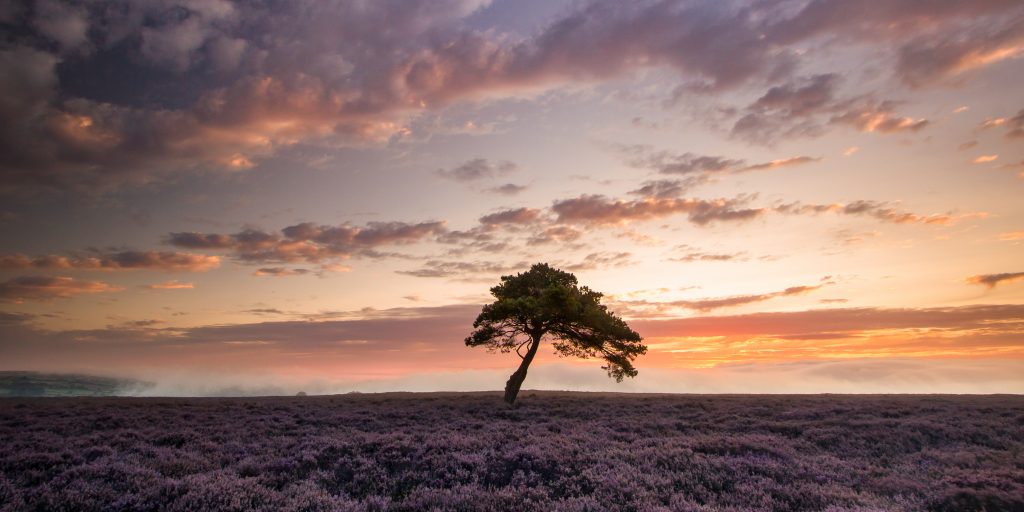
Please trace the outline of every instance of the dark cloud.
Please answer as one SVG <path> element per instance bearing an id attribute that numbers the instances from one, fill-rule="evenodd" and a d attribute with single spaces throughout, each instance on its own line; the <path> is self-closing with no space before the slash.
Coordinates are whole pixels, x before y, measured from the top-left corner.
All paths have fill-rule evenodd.
<path id="1" fill-rule="evenodd" d="M 80 256 L 49 255 L 34 257 L 19 254 L 0 256 L 0 269 L 8 270 L 17 269 L 61 270 L 136 270 L 140 269 L 155 270 L 203 272 L 218 267 L 220 263 L 219 256 L 163 251 L 122 251 L 112 253 Z"/>
<path id="2" fill-rule="evenodd" d="M 1014 0 L 891 2 L 869 9 L 852 0 L 819 0 L 800 5 L 780 0 L 753 3 L 661 1 L 631 2 L 596 0 L 579 3 L 528 38 L 470 28 L 464 19 L 484 3 L 471 0 L 407 0 L 391 2 L 182 2 L 172 1 L 79 3 L 46 1 L 8 13 L 13 30 L 0 51 L 0 168 L 3 186 L 91 189 L 154 181 L 181 171 L 245 169 L 294 144 L 336 145 L 386 141 L 408 133 L 411 118 L 457 101 L 507 95 L 571 82 L 608 80 L 641 67 L 663 67 L 675 72 L 686 90 L 714 91 L 764 83 L 781 83 L 791 76 L 803 51 L 841 39 L 899 49 L 896 73 L 915 87 L 1016 55 L 1021 45 L 1021 5 Z M 896 116 L 877 103 L 859 106 L 869 120 L 837 114 L 836 120 L 879 131 L 919 129 L 921 121 Z M 785 115 L 773 100 L 786 101 L 786 90 L 765 97 L 761 107 L 778 115 L 753 112 L 733 129 L 748 138 L 768 133 Z M 782 125 L 783 132 L 814 131 L 802 114 L 793 125 Z M 806 85 L 799 85 L 805 100 L 813 103 Z"/>
<path id="3" fill-rule="evenodd" d="M 742 159 L 732 159 L 721 156 L 700 155 L 688 152 L 682 153 L 674 153 L 667 151 L 657 151 L 646 145 L 630 145 L 628 146 L 619 146 L 618 150 L 625 155 L 628 163 L 634 167 L 654 171 L 662 174 L 681 175 L 687 176 L 685 181 L 670 182 L 663 180 L 659 182 L 647 182 L 653 185 L 674 183 L 681 188 L 691 188 L 707 182 L 714 176 L 720 174 L 768 170 L 820 161 L 821 157 L 797 156 L 751 164 Z M 645 195 L 638 190 L 638 194 Z"/>
<path id="4" fill-rule="evenodd" d="M 303 223 L 283 228 L 279 234 L 253 229 L 247 229 L 231 235 L 182 232 L 168 234 L 166 241 L 175 246 L 196 249 L 225 250 L 237 260 L 250 263 L 281 262 L 297 262 L 322 263 L 326 261 L 356 256 L 375 257 L 389 255 L 372 251 L 381 246 L 409 244 L 447 233 L 444 221 L 431 221 L 413 224 L 401 222 L 372 222 L 362 227 L 345 224 L 334 226 Z"/>
<path id="5" fill-rule="evenodd" d="M 283 315 L 288 314 L 280 309 L 274 308 L 253 308 L 251 309 L 245 310 L 242 312 L 258 315 Z"/>
<path id="6" fill-rule="evenodd" d="M 588 254 L 581 261 L 558 264 L 560 268 L 574 272 L 607 269 L 610 268 L 619 268 L 634 265 L 635 263 L 632 259 L 632 253 L 626 252 L 598 252 Z"/>
<path id="7" fill-rule="evenodd" d="M 917 132 L 929 125 L 929 120 L 900 116 L 894 112 L 900 103 L 889 100 L 878 100 L 869 95 L 849 97 L 840 97 L 837 91 L 840 79 L 838 74 L 823 74 L 794 80 L 771 88 L 762 96 L 744 109 L 743 114 L 733 125 L 731 132 L 733 136 L 759 144 L 771 144 L 781 139 L 820 136 L 827 132 L 830 126 L 841 125 L 851 127 L 863 132 L 894 133 Z M 791 159 L 795 163 L 804 163 Z"/>
<path id="8" fill-rule="evenodd" d="M 270 267 L 264 267 L 256 270 L 253 275 L 258 276 L 282 277 L 291 276 L 306 275 L 312 273 L 310 270 L 302 268 Z"/>
<path id="9" fill-rule="evenodd" d="M 1009 130 L 1006 135 L 1008 138 L 1024 138 L 1024 109 L 1023 109 L 1010 119 L 1008 124 Z"/>
<path id="10" fill-rule="evenodd" d="M 797 215 L 805 214 L 834 213 L 844 215 L 855 215 L 872 217 L 885 222 L 900 224 L 916 223 L 929 224 L 948 224 L 954 220 L 952 216 L 945 214 L 923 215 L 901 211 L 893 207 L 889 203 L 877 201 L 858 200 L 847 204 L 805 204 L 798 202 L 778 205 L 772 209 L 779 213 Z"/>
<path id="11" fill-rule="evenodd" d="M 514 196 L 524 191 L 530 187 L 523 185 L 518 185 L 511 183 L 507 183 L 496 187 L 485 189 L 485 191 L 497 194 L 509 196 Z"/>
<path id="12" fill-rule="evenodd" d="M 748 198 L 706 200 L 700 199 L 658 198 L 646 198 L 634 201 L 615 200 L 599 195 L 584 195 L 576 198 L 556 201 L 550 209 L 557 215 L 558 222 L 572 224 L 613 225 L 648 220 L 680 214 L 686 214 L 689 221 L 698 225 L 705 225 L 715 222 L 743 221 L 754 218 L 764 213 L 765 209 L 744 208 Z"/>
<path id="13" fill-rule="evenodd" d="M 480 223 L 487 226 L 492 226 L 512 224 L 515 225 L 527 225 L 537 222 L 541 214 L 540 210 L 532 208 L 523 207 L 514 209 L 505 210 L 482 216 L 479 220 Z"/>
<path id="14" fill-rule="evenodd" d="M 990 289 L 1002 283 L 1007 283 L 1024 280 L 1024 272 L 1017 272 L 1013 273 L 1002 273 L 977 275 L 966 278 L 969 284 L 975 284 L 987 286 Z"/>
<path id="15" fill-rule="evenodd" d="M 820 334 L 827 333 L 845 333 L 852 335 L 879 330 L 910 329 L 974 330 L 991 328 L 999 324 L 1002 331 L 1017 332 L 1024 329 L 1024 305 L 984 305 L 944 308 L 863 308 L 825 309 L 790 312 L 757 313 L 728 316 L 714 316 L 658 320 L 635 320 L 630 324 L 646 336 L 677 336 L 682 332 L 689 336 L 737 336 L 741 337 Z"/>
<path id="16" fill-rule="evenodd" d="M 1024 138 L 1024 109 L 1022 109 L 1015 115 L 1005 121 L 1007 131 L 1005 136 L 1012 139 L 1019 138 Z"/>
<path id="17" fill-rule="evenodd" d="M 631 166 L 644 169 L 649 169 L 664 174 L 710 174 L 714 173 L 732 171 L 743 165 L 744 161 L 717 156 L 697 155 L 689 152 L 677 154 L 666 151 L 655 151 L 648 146 L 643 145 L 623 146 L 622 150 L 628 157 L 628 162 Z"/>
<path id="18" fill-rule="evenodd" d="M 808 3 L 794 15 L 767 28 L 766 41 L 786 45 L 816 37 L 880 45 L 896 49 L 895 76 L 912 87 L 923 87 L 945 82 L 966 72 L 1018 55 L 1024 42 L 1024 8 L 1013 0 L 981 0 L 969 2 L 955 2 L 943 0 L 905 0 L 886 2 L 865 10 L 859 2 L 848 0 L 816 0 Z"/>
<path id="19" fill-rule="evenodd" d="M 0 311 L 0 326 L 22 325 L 28 323 L 35 318 L 35 315 L 24 313 L 13 313 Z"/>
<path id="20" fill-rule="evenodd" d="M 653 314 L 661 315 L 666 312 L 678 309 L 687 309 L 702 312 L 706 312 L 717 309 L 740 306 L 769 300 L 774 298 L 801 295 L 815 291 L 823 287 L 826 283 L 812 286 L 796 286 L 787 288 L 781 291 L 761 294 L 740 295 L 718 298 L 709 298 L 694 300 L 681 300 L 661 302 L 642 301 L 620 301 L 620 305 L 627 307 L 631 316 L 645 316 Z"/>
<path id="21" fill-rule="evenodd" d="M 227 366 L 244 365 L 250 368 L 263 368 L 277 361 L 287 360 L 294 365 L 296 354 L 309 365 L 308 354 L 316 354 L 319 360 L 331 362 L 332 368 L 345 368 L 348 374 L 359 374 L 371 366 L 387 364 L 387 371 L 412 371 L 426 363 L 435 368 L 456 365 L 473 367 L 482 356 L 463 349 L 462 340 L 471 329 L 473 320 L 481 305 L 460 305 L 431 308 L 402 308 L 380 311 L 366 310 L 344 320 L 306 320 L 257 322 L 244 324 L 226 324 L 181 328 L 154 325 L 136 326 L 123 324 L 104 329 L 54 331 L 35 329 L 22 323 L 6 325 L 0 321 L 0 348 L 5 364 L 23 368 L 79 368 L 83 365 L 108 368 L 152 368 L 156 360 L 161 368 L 190 368 L 222 371 Z M 272 308 L 260 308 L 251 314 L 276 314 Z"/>
<path id="22" fill-rule="evenodd" d="M 745 252 L 726 253 L 717 253 L 698 250 L 688 246 L 685 245 L 675 248 L 683 253 L 669 258 L 670 261 L 685 262 L 685 263 L 696 262 L 713 262 L 736 261 L 746 261 L 747 257 Z"/>
<path id="23" fill-rule="evenodd" d="M 923 87 L 940 83 L 968 71 L 1021 54 L 1024 50 L 1024 14 L 1019 10 L 1015 13 L 1000 19 L 990 19 L 984 24 L 978 24 L 962 32 L 961 37 L 951 38 L 930 34 L 916 38 L 901 47 L 898 55 L 897 74 L 904 82 L 912 87 Z"/>
<path id="24" fill-rule="evenodd" d="M 441 169 L 437 171 L 437 175 L 453 180 L 463 182 L 477 181 L 483 179 L 492 178 L 513 172 L 517 169 L 517 165 L 512 162 L 504 161 L 492 162 L 486 159 L 481 158 L 477 158 L 465 162 L 460 165 L 450 169 Z"/>
<path id="25" fill-rule="evenodd" d="M 428 260 L 421 268 L 412 270 L 400 270 L 395 272 L 399 274 L 428 278 L 455 278 L 474 281 L 495 278 L 502 274 L 523 270 L 529 267 L 529 263 L 525 261 L 513 264 L 494 262 L 462 261 Z"/>
<path id="26" fill-rule="evenodd" d="M 664 198 L 675 198 L 680 196 L 696 184 L 692 179 L 686 180 L 654 180 L 644 182 L 640 188 L 628 192 L 629 194 L 643 197 Z"/>
<path id="27" fill-rule="evenodd" d="M 120 287 L 97 281 L 85 281 L 63 276 L 21 276 L 0 283 L 0 301 L 20 303 L 26 301 L 44 301 L 59 298 L 67 298 L 77 295 L 120 291 Z"/>
<path id="28" fill-rule="evenodd" d="M 540 245 L 556 243 L 564 244 L 577 241 L 583 236 L 583 232 L 571 226 L 563 225 L 556 225 L 547 227 L 531 236 L 527 241 L 527 245 Z"/>

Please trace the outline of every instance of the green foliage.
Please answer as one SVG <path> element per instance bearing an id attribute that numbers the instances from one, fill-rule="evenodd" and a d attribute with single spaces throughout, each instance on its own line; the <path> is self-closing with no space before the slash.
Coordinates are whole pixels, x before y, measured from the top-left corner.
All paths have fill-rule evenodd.
<path id="1" fill-rule="evenodd" d="M 465 342 L 468 347 L 483 346 L 489 350 L 505 353 L 514 351 L 525 359 L 522 348 L 532 343 L 536 344 L 546 337 L 551 339 L 556 353 L 561 356 L 585 358 L 602 358 L 607 364 L 601 367 L 620 383 L 624 377 L 634 377 L 638 374 L 631 361 L 647 351 L 640 335 L 631 329 L 623 320 L 607 310 L 601 303 L 602 294 L 579 284 L 575 276 L 542 263 L 533 265 L 529 271 L 501 278 L 501 283 L 490 290 L 496 300 L 483 308 L 473 325 L 474 330 Z"/>

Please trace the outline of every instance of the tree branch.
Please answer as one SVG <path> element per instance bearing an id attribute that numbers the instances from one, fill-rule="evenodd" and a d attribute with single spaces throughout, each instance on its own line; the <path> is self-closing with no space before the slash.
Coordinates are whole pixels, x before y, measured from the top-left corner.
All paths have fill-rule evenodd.
<path id="1" fill-rule="evenodd" d="M 532 340 L 533 339 L 526 339 L 528 340 L 524 341 L 517 346 L 515 350 L 517 354 L 521 359 L 525 359 L 525 356 L 520 353 L 520 349 Z"/>

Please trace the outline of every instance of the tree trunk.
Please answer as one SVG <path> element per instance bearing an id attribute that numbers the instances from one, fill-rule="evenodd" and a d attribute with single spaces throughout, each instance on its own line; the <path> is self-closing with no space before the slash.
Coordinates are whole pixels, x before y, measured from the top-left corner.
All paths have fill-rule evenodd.
<path id="1" fill-rule="evenodd" d="M 539 347 L 541 336 L 535 336 L 526 355 L 523 359 L 518 369 L 511 375 L 506 384 L 505 390 L 504 401 L 510 405 L 514 405 L 516 398 L 527 375 L 527 371 Z"/>

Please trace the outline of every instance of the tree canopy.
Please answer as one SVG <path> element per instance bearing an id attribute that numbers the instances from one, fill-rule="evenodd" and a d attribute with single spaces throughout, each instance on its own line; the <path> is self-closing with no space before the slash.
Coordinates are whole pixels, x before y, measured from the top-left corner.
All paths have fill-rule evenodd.
<path id="1" fill-rule="evenodd" d="M 542 340 L 549 337 L 556 354 L 567 357 L 602 358 L 606 363 L 602 368 L 619 383 L 626 377 L 635 377 L 637 372 L 632 363 L 635 358 L 646 353 L 641 336 L 601 303 L 602 294 L 580 285 L 574 275 L 552 267 L 545 263 L 538 263 L 526 272 L 501 277 L 501 283 L 490 290 L 496 301 L 485 306 L 474 322 L 474 330 L 464 341 L 470 347 L 483 346 L 490 350 L 504 353 L 515 352 L 522 360 L 519 369 L 512 375 L 506 385 L 505 401 L 513 403 Z"/>

